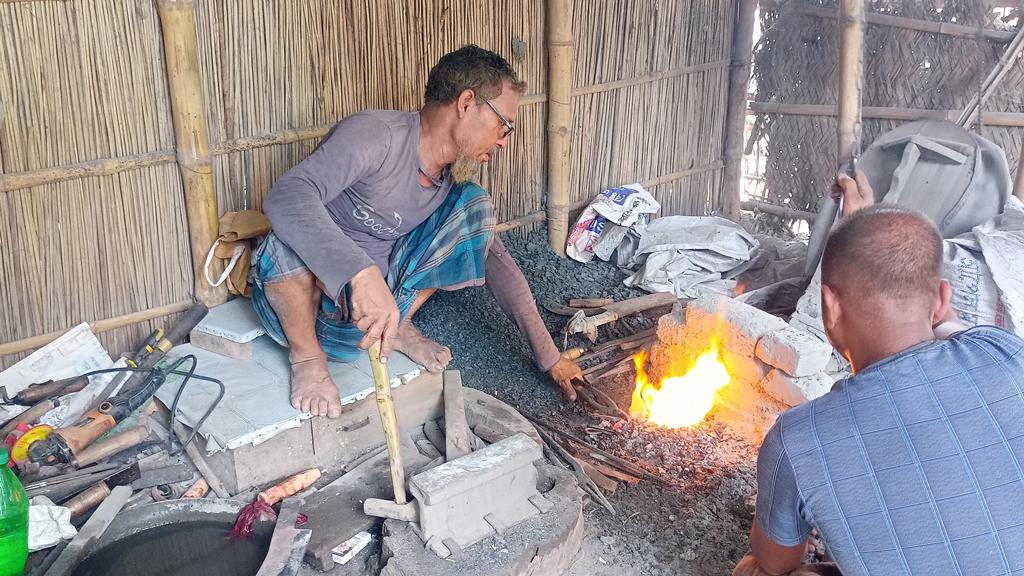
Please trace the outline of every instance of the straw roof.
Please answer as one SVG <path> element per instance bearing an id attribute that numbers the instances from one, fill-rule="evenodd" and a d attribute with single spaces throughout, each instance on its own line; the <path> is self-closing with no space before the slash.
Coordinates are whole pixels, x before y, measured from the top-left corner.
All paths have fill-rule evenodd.
<path id="1" fill-rule="evenodd" d="M 894 15 L 920 21 L 953 23 L 988 30 L 1013 30 L 992 12 L 993 2 L 980 0 L 877 0 L 870 3 L 865 45 L 863 106 L 925 110 L 959 111 L 965 107 L 1005 51 L 1007 42 L 904 29 L 871 23 L 870 14 Z M 836 105 L 838 80 L 838 47 L 837 20 L 808 12 L 807 7 L 836 7 L 835 1 L 785 0 L 771 3 L 775 8 L 761 10 L 761 40 L 755 48 L 755 102 L 800 105 Z M 769 202 L 815 212 L 818 199 L 829 190 L 836 168 L 836 120 L 834 116 L 758 113 L 749 147 L 759 144 L 766 148 L 765 189 Z M 987 112 L 1024 113 L 1024 59 L 1017 59 L 1007 76 L 982 109 Z M 1003 147 L 1015 171 L 1024 127 L 985 126 L 979 127 L 980 134 Z M 864 115 L 862 141 L 864 148 L 881 134 L 899 125 L 901 121 L 873 119 Z"/>

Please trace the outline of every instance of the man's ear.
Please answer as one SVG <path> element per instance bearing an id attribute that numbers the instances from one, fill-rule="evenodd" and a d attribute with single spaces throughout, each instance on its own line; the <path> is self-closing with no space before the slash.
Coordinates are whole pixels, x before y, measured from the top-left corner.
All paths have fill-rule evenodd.
<path id="1" fill-rule="evenodd" d="M 842 312 L 837 293 L 828 285 L 822 283 L 821 290 L 821 295 L 822 315 L 823 325 L 827 332 L 831 331 L 839 322 L 842 316 Z"/>
<path id="2" fill-rule="evenodd" d="M 951 309 L 952 289 L 950 283 L 945 279 L 941 279 L 939 285 L 939 289 L 933 306 L 931 322 L 933 327 L 945 320 L 950 314 Z"/>
<path id="3" fill-rule="evenodd" d="M 460 119 L 466 116 L 471 106 L 475 104 L 476 97 L 475 92 L 471 89 L 465 89 L 460 94 L 456 102 L 456 107 L 458 116 Z"/>

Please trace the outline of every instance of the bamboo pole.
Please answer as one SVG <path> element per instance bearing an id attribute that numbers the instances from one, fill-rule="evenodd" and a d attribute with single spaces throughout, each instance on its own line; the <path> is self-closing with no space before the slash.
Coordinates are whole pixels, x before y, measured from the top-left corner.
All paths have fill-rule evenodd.
<path id="1" fill-rule="evenodd" d="M 8 164 L 9 158 L 8 145 L 6 133 L 6 127 L 5 123 L 6 119 L 6 115 L 4 103 L 2 99 L 0 99 L 0 189 L 2 189 L 4 179 L 5 168 Z"/>
<path id="2" fill-rule="evenodd" d="M 380 362 L 380 340 L 371 345 L 368 351 L 375 384 L 376 399 L 388 451 L 395 502 L 399 504 L 406 504 L 406 492 L 405 471 L 400 449 L 400 432 L 392 394 L 390 380 L 387 367 Z"/>
<path id="3" fill-rule="evenodd" d="M 781 206 L 757 200 L 746 200 L 741 202 L 741 207 L 743 210 L 756 211 L 778 216 L 787 219 L 798 219 L 813 222 L 815 218 L 814 214 L 809 212 Z"/>
<path id="4" fill-rule="evenodd" d="M 100 159 L 62 166 L 23 172 L 7 174 L 0 178 L 0 192 L 6 192 L 48 184 L 81 178 L 109 175 L 131 170 L 170 163 L 175 161 L 175 154 L 171 151 L 158 151 L 154 152 L 116 158 Z"/>
<path id="5" fill-rule="evenodd" d="M 725 169 L 723 177 L 722 210 L 726 217 L 735 220 L 739 219 L 742 182 L 742 169 L 744 150 L 744 136 L 750 75 L 751 75 L 754 24 L 758 0 L 737 0 L 738 13 L 734 27 L 728 99 L 723 156 Z"/>
<path id="6" fill-rule="evenodd" d="M 837 162 L 841 165 L 851 160 L 857 151 L 861 132 L 861 97 L 863 86 L 863 77 L 865 18 L 865 5 L 863 0 L 840 0 L 840 44 L 837 142 Z"/>
<path id="7" fill-rule="evenodd" d="M 870 24 L 882 25 L 893 28 L 918 31 L 964 38 L 976 38 L 980 37 L 998 43 L 1006 43 L 1011 42 L 1015 33 L 1008 31 L 985 29 L 947 22 L 936 22 L 876 13 L 868 13 L 865 21 Z M 834 19 L 838 17 L 838 11 L 834 8 L 812 6 L 784 0 L 761 0 L 762 8 L 773 10 L 781 9 L 792 10 L 798 13 L 817 17 Z"/>
<path id="8" fill-rule="evenodd" d="M 226 301 L 227 293 L 225 286 L 213 287 L 206 282 L 203 267 L 206 256 L 217 236 L 218 212 L 216 193 L 214 189 L 202 80 L 200 76 L 196 30 L 195 0 L 158 0 L 176 146 L 177 159 L 183 183 L 193 265 L 194 290 L 197 298 L 210 308 Z M 215 259 L 211 275 L 216 278 L 220 273 L 220 262 Z"/>
<path id="9" fill-rule="evenodd" d="M 904 121 L 930 119 L 956 122 L 962 110 L 934 110 L 894 107 L 869 107 L 862 107 L 862 118 Z M 752 113 L 757 113 L 808 116 L 837 116 L 838 112 L 837 105 L 792 104 L 773 102 L 750 102 L 749 109 Z M 982 117 L 982 124 L 989 126 L 1012 127 L 1024 127 L 1024 113 L 998 112 L 983 112 Z"/>
<path id="10" fill-rule="evenodd" d="M 269 146 L 287 144 L 307 140 L 321 138 L 327 135 L 336 124 L 330 123 L 311 127 L 283 130 L 283 131 L 239 138 L 214 145 L 211 149 L 211 154 L 217 156 Z"/>
<path id="11" fill-rule="evenodd" d="M 189 308 L 195 303 L 191 300 L 187 300 L 168 305 L 101 320 L 88 322 L 93 333 L 100 333 L 146 321 L 155 319 L 181 312 Z M 64 334 L 68 330 L 60 330 L 7 343 L 0 344 L 0 357 L 30 350 L 44 346 Z"/>
<path id="12" fill-rule="evenodd" d="M 994 68 L 986 78 L 979 93 L 974 95 L 958 119 L 957 124 L 963 127 L 971 126 L 975 122 L 988 99 L 1012 68 L 1016 61 L 1019 54 L 1024 48 L 1024 25 L 1020 25 L 1018 30 L 1013 40 L 1007 48 Z"/>
<path id="13" fill-rule="evenodd" d="M 571 197 L 569 163 L 570 155 L 570 131 L 573 115 L 571 93 L 573 71 L 572 0 L 547 0 L 548 91 L 547 112 L 547 213 L 549 242 L 553 252 L 565 257 L 568 232 L 568 206 Z"/>
<path id="14" fill-rule="evenodd" d="M 1015 177 L 1014 194 L 1020 200 L 1024 201 L 1024 141 L 1023 139 L 1017 156 L 1019 156 L 1017 169 Z"/>

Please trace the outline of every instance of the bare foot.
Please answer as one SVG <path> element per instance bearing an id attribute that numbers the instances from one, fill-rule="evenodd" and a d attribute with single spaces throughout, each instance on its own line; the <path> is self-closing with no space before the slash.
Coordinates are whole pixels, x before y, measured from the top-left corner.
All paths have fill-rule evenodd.
<path id="1" fill-rule="evenodd" d="M 425 367 L 428 371 L 437 373 L 443 371 L 453 357 L 449 348 L 431 340 L 425 336 L 409 321 L 403 321 L 400 325 L 397 335 L 394 341 L 394 348 L 404 354 L 417 363 Z"/>
<path id="2" fill-rule="evenodd" d="M 326 358 L 321 356 L 292 362 L 291 401 L 294 408 L 303 412 L 308 412 L 315 416 L 339 417 L 342 411 L 339 392 L 328 371 Z"/>

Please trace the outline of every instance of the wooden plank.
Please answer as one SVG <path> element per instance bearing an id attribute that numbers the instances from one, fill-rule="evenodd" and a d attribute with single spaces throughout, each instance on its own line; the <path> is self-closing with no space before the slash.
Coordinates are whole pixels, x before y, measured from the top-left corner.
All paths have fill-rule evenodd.
<path id="1" fill-rule="evenodd" d="M 461 373 L 456 370 L 448 370 L 443 373 L 444 393 L 446 459 L 451 461 L 468 454 L 472 451 L 472 434 L 466 417 L 464 396 L 462 388 Z"/>

